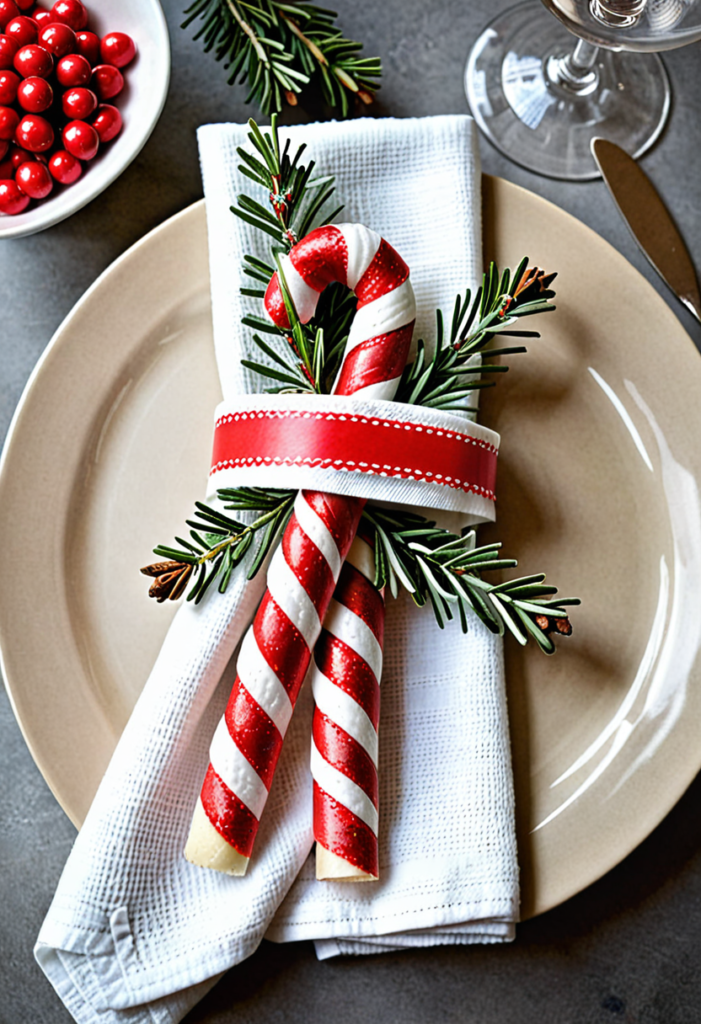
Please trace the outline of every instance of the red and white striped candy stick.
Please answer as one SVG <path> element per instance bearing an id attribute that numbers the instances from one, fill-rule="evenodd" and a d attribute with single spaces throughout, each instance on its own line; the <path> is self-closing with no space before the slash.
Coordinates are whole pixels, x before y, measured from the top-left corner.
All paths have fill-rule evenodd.
<path id="1" fill-rule="evenodd" d="M 286 730 L 344 560 L 352 542 L 365 501 L 304 490 L 298 495 L 293 515 L 267 571 L 267 590 L 242 644 L 232 694 L 210 747 L 210 761 L 184 854 L 193 863 L 238 875 L 245 873 Z M 286 283 L 300 320 L 307 322 L 314 313 L 320 292 L 332 281 L 340 281 L 356 291 L 358 305 L 335 390 L 339 394 L 361 394 L 375 398 L 392 398 L 409 352 L 416 307 L 406 264 L 380 236 L 359 224 L 318 228 L 295 246 L 283 261 Z M 276 273 L 267 288 L 265 306 L 273 321 L 281 327 L 290 326 Z"/>
<path id="2" fill-rule="evenodd" d="M 237 663 L 237 675 L 224 716 L 218 724 L 210 749 L 210 759 L 184 855 L 193 863 L 237 875 L 245 874 L 260 820 L 291 715 L 309 665 L 310 658 L 344 558 L 352 542 L 364 502 L 316 492 L 301 491 L 295 503 L 294 512 L 268 568 L 266 591 L 252 624 L 243 639 Z"/>
<path id="3" fill-rule="evenodd" d="M 384 598 L 374 585 L 375 561 L 370 540 L 357 535 L 345 562 L 314 653 L 312 686 L 315 703 L 311 766 L 314 783 L 313 799 L 317 878 L 356 881 L 376 880 L 379 876 L 378 853 L 378 734 L 384 622 Z"/>

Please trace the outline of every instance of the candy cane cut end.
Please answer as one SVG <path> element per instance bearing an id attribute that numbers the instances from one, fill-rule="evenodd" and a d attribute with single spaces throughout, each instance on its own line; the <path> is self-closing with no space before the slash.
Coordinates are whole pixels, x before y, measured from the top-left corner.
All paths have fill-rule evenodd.
<path id="1" fill-rule="evenodd" d="M 193 815 L 189 836 L 184 851 L 185 858 L 191 863 L 200 867 L 205 867 L 234 876 L 245 876 L 250 859 L 240 853 L 221 836 L 210 821 L 199 798 Z"/>
<path id="2" fill-rule="evenodd" d="M 316 880 L 325 880 L 351 882 L 366 882 L 377 881 L 380 876 L 370 874 L 324 847 L 317 840 L 316 849 Z"/>

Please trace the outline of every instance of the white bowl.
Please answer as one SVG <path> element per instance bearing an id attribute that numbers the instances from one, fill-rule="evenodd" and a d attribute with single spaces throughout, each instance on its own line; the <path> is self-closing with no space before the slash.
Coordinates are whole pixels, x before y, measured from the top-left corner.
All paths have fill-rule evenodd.
<path id="1" fill-rule="evenodd" d="M 125 85 L 123 91 L 114 101 L 123 118 L 123 129 L 116 139 L 104 146 L 95 159 L 85 164 L 81 178 L 74 185 L 62 186 L 56 185 L 53 193 L 45 200 L 33 201 L 26 211 L 16 216 L 0 215 L 0 239 L 26 236 L 43 230 L 63 220 L 87 204 L 112 183 L 138 154 L 153 130 L 165 103 L 170 74 L 170 46 L 166 22 L 158 0 L 86 0 L 90 17 L 89 28 L 101 36 L 110 31 L 124 31 L 134 39 L 138 51 L 136 59 L 123 70 Z"/>

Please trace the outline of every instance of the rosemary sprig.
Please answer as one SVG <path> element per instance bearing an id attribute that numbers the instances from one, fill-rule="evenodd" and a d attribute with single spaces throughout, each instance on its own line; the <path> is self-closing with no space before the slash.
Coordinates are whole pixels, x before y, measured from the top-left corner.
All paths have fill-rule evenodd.
<path id="1" fill-rule="evenodd" d="M 366 104 L 371 103 L 382 71 L 380 59 L 361 57 L 362 44 L 346 38 L 335 24 L 336 14 L 305 0 L 282 2 L 278 0 L 195 0 L 185 11 L 186 18 L 181 27 L 185 28 L 198 18 L 202 21 L 193 38 L 202 38 L 205 52 L 213 52 L 216 60 L 224 62 L 230 84 L 247 82 L 250 89 L 245 102 L 255 102 L 266 116 L 280 112 L 284 102 L 294 106 L 301 91 L 310 84 L 319 88 L 327 104 L 344 118 L 351 112 L 351 100 L 356 97 Z"/>
<path id="2" fill-rule="evenodd" d="M 269 362 L 242 359 L 242 364 L 276 383 L 265 389 L 268 393 L 328 393 L 339 365 L 356 306 L 356 299 L 352 292 L 340 285 L 331 286 L 321 295 L 315 316 L 307 326 L 300 323 L 287 293 L 279 256 L 320 223 L 327 223 L 337 217 L 343 208 L 328 205 L 335 190 L 333 175 L 313 179 L 314 162 L 302 163 L 304 144 L 291 156 L 289 139 L 281 147 L 276 116 L 272 117 L 270 132 L 262 131 L 253 120 L 249 121 L 249 139 L 256 156 L 241 148 L 237 149 L 242 161 L 239 169 L 248 178 L 267 191 L 269 207 L 246 195 L 240 195 L 231 212 L 272 238 L 271 251 L 275 266 L 251 256 L 245 256 L 244 274 L 266 287 L 276 267 L 279 273 L 291 328 L 287 331 L 280 330 L 269 318 L 249 314 L 242 319 L 244 325 L 254 329 L 253 341 Z M 265 292 L 263 288 L 244 288 L 242 293 L 263 300 Z M 272 335 L 278 345 L 270 344 L 260 335 Z"/>
<path id="3" fill-rule="evenodd" d="M 528 268 L 528 258 L 523 258 L 513 274 L 507 269 L 501 275 L 495 263 L 491 263 L 480 287 L 473 298 L 469 288 L 463 296 L 456 297 L 449 334 L 445 337 L 443 315 L 439 309 L 436 314 L 437 322 L 436 340 L 432 357 L 422 339 L 417 342 L 417 357 L 405 369 L 395 397 L 395 401 L 450 410 L 466 411 L 465 401 L 472 391 L 494 385 L 493 381 L 485 380 L 482 375 L 504 372 L 509 368 L 502 364 L 484 363 L 479 355 L 496 336 L 538 338 L 538 332 L 515 329 L 520 317 L 552 311 L 556 307 L 548 301 L 556 294 L 549 287 L 557 274 L 547 274 L 538 268 Z M 521 346 L 490 348 L 487 354 L 490 358 L 527 351 Z"/>
<path id="4" fill-rule="evenodd" d="M 234 214 L 253 226 L 271 236 L 275 241 L 271 251 L 287 251 L 317 223 L 328 223 L 340 213 L 343 205 L 332 210 L 326 205 L 334 191 L 334 177 L 329 175 L 312 179 L 315 163 L 302 164 L 301 159 L 306 149 L 306 144 L 301 145 L 293 156 L 290 155 L 290 139 L 281 147 L 276 115 L 272 116 L 270 131 L 262 131 L 252 118 L 248 122 L 250 130 L 248 138 L 255 153 L 251 153 L 242 147 L 238 147 L 237 152 L 242 162 L 238 167 L 242 174 L 265 190 L 269 203 L 267 207 L 245 193 L 237 197 L 237 206 L 231 208 Z M 245 257 L 246 274 L 266 285 L 274 268 L 251 257 Z"/>
<path id="5" fill-rule="evenodd" d="M 464 633 L 468 631 L 467 610 L 475 612 L 491 631 L 503 635 L 507 630 L 523 645 L 532 637 L 544 653 L 551 654 L 556 650 L 550 632 L 569 635 L 571 628 L 566 608 L 581 603 L 577 598 L 552 599 L 558 589 L 545 583 L 545 574 L 532 575 L 495 584 L 483 580 L 482 573 L 516 567 L 517 561 L 499 557 L 500 543 L 476 547 L 474 530 L 458 536 L 436 527 L 434 523 L 414 513 L 382 509 L 367 505 L 363 514 L 375 532 L 376 587 L 388 586 L 396 598 L 400 584 L 408 590 L 417 605 L 431 604 L 440 628 L 457 613 Z"/>
<path id="6" fill-rule="evenodd" d="M 164 560 L 142 567 L 141 573 L 155 578 L 148 594 L 159 601 L 176 600 L 182 595 L 189 582 L 193 583 L 186 599 L 199 603 L 215 579 L 219 579 L 219 592 L 224 593 L 234 570 L 254 545 L 255 553 L 246 578 L 253 579 L 291 515 L 295 495 L 292 491 L 254 488 L 228 488 L 217 491 L 217 497 L 226 509 L 258 513 L 250 524 L 245 524 L 202 502 L 195 502 L 195 518 L 187 521 L 190 539 L 175 537 L 176 547 L 160 545 L 153 552 Z"/>
<path id="7" fill-rule="evenodd" d="M 373 530 L 376 568 L 375 585 L 380 589 L 388 587 L 396 598 L 400 585 L 408 590 L 419 607 L 430 602 L 440 628 L 457 613 L 463 632 L 468 632 L 468 610 L 472 611 L 494 632 L 503 635 L 507 630 L 523 645 L 532 637 L 544 653 L 551 654 L 556 650 L 550 633 L 570 634 L 571 628 L 566 607 L 580 603 L 577 598 L 552 599 L 558 589 L 545 583 L 544 573 L 496 583 L 486 582 L 481 574 L 515 567 L 516 560 L 499 557 L 500 543 L 476 547 L 474 530 L 458 536 L 436 527 L 435 523 L 415 513 L 382 509 L 368 504 L 362 514 Z M 195 519 L 187 521 L 190 539 L 176 538 L 177 547 L 159 545 L 153 552 L 163 560 L 141 568 L 142 573 L 155 578 L 148 594 L 160 602 L 178 599 L 192 580 L 187 599 L 199 603 L 217 578 L 219 593 L 226 590 L 233 572 L 253 545 L 257 547 L 246 577 L 251 580 L 259 570 L 290 517 L 296 495 L 295 491 L 258 488 L 221 489 L 216 493 L 225 508 L 256 513 L 258 517 L 247 525 L 204 503 L 196 502 Z"/>

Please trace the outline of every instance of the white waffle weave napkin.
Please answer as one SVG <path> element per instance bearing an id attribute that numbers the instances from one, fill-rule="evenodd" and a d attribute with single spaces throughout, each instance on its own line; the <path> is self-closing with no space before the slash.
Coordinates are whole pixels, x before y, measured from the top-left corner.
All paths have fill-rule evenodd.
<path id="1" fill-rule="evenodd" d="M 380 780 L 380 882 L 356 885 L 315 881 L 311 850 L 310 693 L 304 687 L 291 723 L 246 878 L 233 878 L 191 865 L 181 855 L 208 758 L 209 743 L 234 678 L 232 655 L 261 595 L 264 582 L 261 575 L 246 588 L 235 578 L 226 594 L 180 608 L 71 853 L 37 943 L 34 954 L 72 1015 L 82 1024 L 176 1024 L 226 970 L 251 954 L 264 936 L 276 941 L 314 939 L 319 957 L 450 943 L 495 942 L 511 939 L 519 910 L 512 785 L 501 646 L 476 620 L 466 638 L 454 623 L 440 632 L 429 609 L 416 610 L 408 597 L 389 602 L 382 689 Z M 457 292 L 478 281 L 481 273 L 480 176 L 474 127 L 464 116 L 412 120 L 365 120 L 290 128 L 293 143 L 305 140 L 320 172 L 335 174 L 345 220 L 367 224 L 389 240 L 410 265 L 419 311 L 415 337 L 432 338 L 436 307 L 450 313 Z M 264 251 L 251 230 L 227 211 L 245 182 L 238 174 L 236 150 L 247 130 L 235 124 L 200 128 L 199 139 L 208 218 L 215 344 L 225 398 L 260 386 L 239 362 L 250 333 L 239 328 L 241 315 L 253 306 L 240 296 L 242 254 Z"/>

